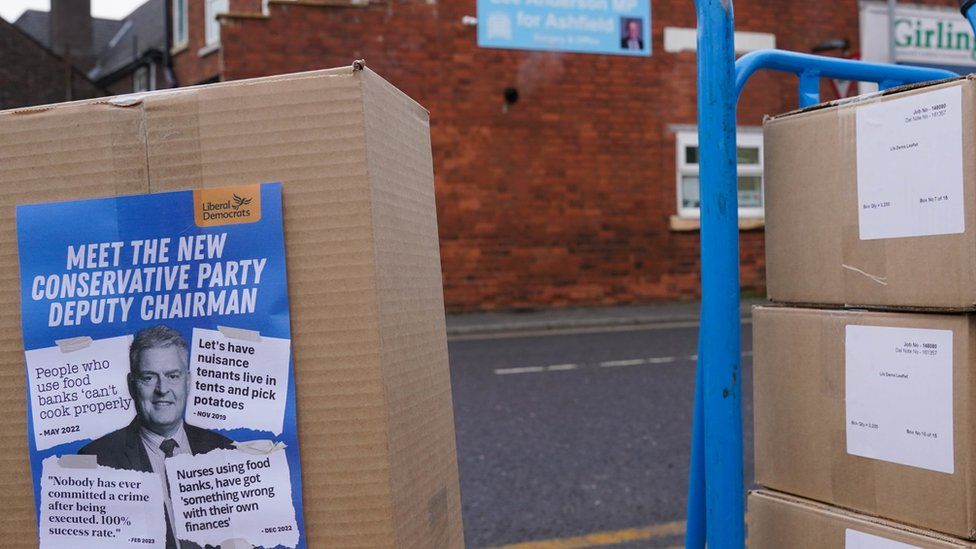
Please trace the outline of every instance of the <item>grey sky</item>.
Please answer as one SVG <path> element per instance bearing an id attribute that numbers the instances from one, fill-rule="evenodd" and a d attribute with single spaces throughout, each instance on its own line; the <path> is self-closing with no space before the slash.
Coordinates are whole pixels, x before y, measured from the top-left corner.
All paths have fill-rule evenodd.
<path id="1" fill-rule="evenodd" d="M 147 0 L 91 0 L 92 16 L 103 18 L 121 19 Z M 13 23 L 26 9 L 49 10 L 49 0 L 0 0 L 0 16 Z"/>

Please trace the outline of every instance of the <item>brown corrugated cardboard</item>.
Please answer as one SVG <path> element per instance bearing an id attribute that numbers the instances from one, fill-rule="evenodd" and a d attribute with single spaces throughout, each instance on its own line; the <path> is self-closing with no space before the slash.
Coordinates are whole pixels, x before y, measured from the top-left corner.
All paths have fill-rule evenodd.
<path id="1" fill-rule="evenodd" d="M 282 183 L 306 527 L 310 547 L 358 547 L 463 548 L 449 374 L 448 370 L 427 111 L 369 70 L 346 68 L 0 113 L 0 256 L 0 302 L 7 314 L 0 318 L 0 411 L 6 419 L 0 431 L 0 487 L 5 495 L 4 547 L 36 547 L 37 534 L 28 461 L 23 350 L 20 337 L 14 208 L 15 204 L 277 181 Z"/>
<path id="2" fill-rule="evenodd" d="M 961 111 L 947 114 L 962 118 L 962 152 L 976 149 L 976 80 L 969 78 L 797 112 L 768 119 L 764 125 L 766 245 L 768 296 L 774 301 L 787 303 L 943 309 L 948 310 L 973 309 L 976 304 L 976 154 L 961 154 L 961 194 L 952 197 L 960 209 L 959 223 L 965 225 L 963 233 L 868 239 L 862 239 L 860 214 L 874 206 L 887 207 L 859 196 L 857 112 L 865 107 L 952 88 L 961 88 Z M 934 170 L 933 163 L 940 163 L 926 152 L 917 158 L 922 170 Z M 947 134 L 932 140 L 935 148 L 952 142 Z M 910 223 L 911 215 L 905 215 L 897 223 Z"/>
<path id="3" fill-rule="evenodd" d="M 976 548 L 976 543 L 968 542 L 875 517 L 868 516 L 784 494 L 763 490 L 750 492 L 748 499 L 748 548 L 753 549 L 850 549 L 854 547 L 892 547 L 894 542 L 909 545 L 900 547 L 914 547 L 926 549 Z M 861 545 L 856 542 L 866 543 L 869 539 L 874 545 Z"/>
<path id="4" fill-rule="evenodd" d="M 761 307 L 753 310 L 756 482 L 767 487 L 964 538 L 976 538 L 976 482 L 972 465 L 976 459 L 976 395 L 974 391 L 976 317 L 969 315 L 948 315 Z M 906 466 L 905 456 L 862 457 L 891 449 L 887 442 L 865 451 L 857 445 L 898 422 L 874 410 L 869 414 L 847 412 L 865 398 L 886 398 L 886 413 L 920 409 L 911 433 L 897 441 L 925 451 L 912 456 L 921 461 Z M 868 348 L 869 367 L 846 355 L 864 344 L 863 326 L 895 329 L 898 349 L 935 349 L 941 363 L 927 357 L 912 364 L 919 369 L 899 377 L 904 369 L 890 344 Z M 939 430 L 921 416 L 942 408 L 945 428 L 928 439 L 923 432 Z M 867 369 L 872 392 L 865 397 L 861 384 L 848 383 L 849 376 Z M 928 330 L 944 339 L 934 348 L 929 336 L 902 336 L 897 329 Z M 940 370 L 944 377 L 941 384 L 924 377 Z M 945 452 L 950 464 L 932 464 L 941 451 Z M 908 387 L 914 398 L 897 397 L 895 391 Z M 847 341 L 849 331 L 860 340 Z"/>

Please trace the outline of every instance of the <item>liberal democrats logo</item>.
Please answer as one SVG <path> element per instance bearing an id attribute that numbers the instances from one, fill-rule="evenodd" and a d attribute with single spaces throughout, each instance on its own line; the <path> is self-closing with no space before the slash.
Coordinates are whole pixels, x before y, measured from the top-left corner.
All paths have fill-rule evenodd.
<path id="1" fill-rule="evenodd" d="M 261 217 L 260 185 L 245 185 L 241 186 L 194 190 L 194 217 L 196 225 L 200 227 L 208 227 L 232 224 L 249 223 L 259 221 Z"/>

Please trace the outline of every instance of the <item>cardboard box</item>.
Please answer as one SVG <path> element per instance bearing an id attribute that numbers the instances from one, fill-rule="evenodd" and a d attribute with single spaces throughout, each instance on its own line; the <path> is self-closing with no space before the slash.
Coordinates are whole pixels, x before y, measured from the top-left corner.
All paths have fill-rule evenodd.
<path id="1" fill-rule="evenodd" d="M 769 488 L 968 539 L 976 538 L 976 417 L 976 316 L 760 307 L 753 314 L 754 349 L 755 481 Z"/>
<path id="2" fill-rule="evenodd" d="M 764 126 L 766 254 L 768 295 L 771 300 L 784 303 L 970 310 L 976 308 L 976 154 L 976 80 L 967 78 L 819 106 L 767 119 Z"/>
<path id="3" fill-rule="evenodd" d="M 38 537 L 28 460 L 24 358 L 21 336 L 14 208 L 16 204 L 267 182 L 282 182 L 306 530 L 310 547 L 461 548 L 463 543 L 427 111 L 369 70 L 345 68 L 4 112 L 0 114 L 0 280 L 0 413 L 6 419 L 0 427 L 0 490 L 4 495 L 4 547 L 35 547 Z"/>
<path id="4" fill-rule="evenodd" d="M 748 548 L 753 549 L 853 549 L 884 548 L 897 549 L 920 548 L 925 549 L 976 548 L 976 544 L 879 518 L 869 516 L 772 491 L 761 490 L 751 492 L 748 497 Z"/>

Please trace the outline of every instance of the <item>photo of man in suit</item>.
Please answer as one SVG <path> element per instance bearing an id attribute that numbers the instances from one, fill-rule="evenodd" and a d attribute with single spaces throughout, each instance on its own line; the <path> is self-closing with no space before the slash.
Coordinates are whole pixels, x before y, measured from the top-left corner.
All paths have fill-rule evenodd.
<path id="1" fill-rule="evenodd" d="M 621 49 L 630 50 L 643 50 L 644 46 L 641 27 L 642 23 L 642 19 L 624 18 L 622 21 L 623 36 L 621 38 Z"/>
<path id="2" fill-rule="evenodd" d="M 188 424 L 184 418 L 190 384 L 189 349 L 186 341 L 178 331 L 163 324 L 137 332 L 130 346 L 129 355 L 130 372 L 127 377 L 128 389 L 135 405 L 136 416 L 129 425 L 92 441 L 80 450 L 79 454 L 96 456 L 98 465 L 113 468 L 155 473 L 160 476 L 164 487 L 167 533 L 167 549 L 179 549 L 171 527 L 174 517 L 166 479 L 165 462 L 167 458 L 182 454 L 198 455 L 222 448 L 233 448 L 231 440 L 217 433 Z M 182 544 L 183 548 L 196 544 Z"/>

